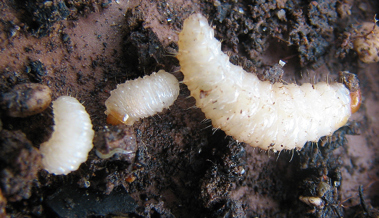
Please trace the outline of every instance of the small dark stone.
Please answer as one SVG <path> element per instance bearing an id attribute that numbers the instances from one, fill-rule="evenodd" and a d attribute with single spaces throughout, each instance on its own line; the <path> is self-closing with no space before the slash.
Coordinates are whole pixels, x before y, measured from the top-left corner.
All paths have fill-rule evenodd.
<path id="1" fill-rule="evenodd" d="M 46 198 L 46 202 L 49 207 L 60 217 L 73 217 L 84 218 L 90 215 L 104 216 L 109 214 L 126 213 L 131 213 L 135 212 L 137 205 L 132 197 L 122 188 L 118 188 L 114 190 L 108 195 L 103 194 L 102 192 L 94 191 L 90 189 L 82 189 L 72 185 L 68 185 L 60 188 L 53 194 Z"/>
<path id="2" fill-rule="evenodd" d="M 46 68 L 44 66 L 40 61 L 30 61 L 29 65 L 28 66 L 27 65 L 25 70 L 28 75 L 29 73 L 29 77 L 36 82 L 41 82 L 44 76 L 48 75 L 47 74 Z"/>

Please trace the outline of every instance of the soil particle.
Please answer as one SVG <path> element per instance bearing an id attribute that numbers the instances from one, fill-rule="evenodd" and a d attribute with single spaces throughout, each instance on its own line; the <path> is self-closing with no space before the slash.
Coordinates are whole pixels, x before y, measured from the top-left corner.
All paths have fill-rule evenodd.
<path id="1" fill-rule="evenodd" d="M 257 74 L 259 79 L 263 81 L 271 81 L 269 82 L 273 84 L 276 82 L 283 82 L 282 78 L 284 73 L 283 66 L 284 65 L 278 64 L 273 65 L 275 66 L 270 66 L 263 70 L 262 73 Z"/>
<path id="2" fill-rule="evenodd" d="M 236 65 L 244 67 L 242 68 L 248 72 L 256 72 L 257 70 L 256 66 L 253 63 L 253 62 L 246 58 L 246 57 L 233 54 L 230 57 L 230 62 Z"/>
<path id="3" fill-rule="evenodd" d="M 211 211 L 213 212 L 211 214 L 210 212 L 210 217 L 226 217 L 224 218 L 231 217 L 240 218 L 247 217 L 245 211 L 245 209 L 240 201 L 230 200 L 232 199 L 227 199 L 227 200 L 219 202 L 218 204 L 214 205 Z"/>
<path id="4" fill-rule="evenodd" d="M 168 209 L 164 207 L 164 202 L 162 201 L 160 202 L 155 204 L 151 203 L 147 205 L 146 206 L 142 212 L 141 210 L 138 214 L 143 217 L 149 218 L 154 217 L 160 217 L 173 218 L 175 217 Z"/>
<path id="5" fill-rule="evenodd" d="M 97 155 L 102 158 L 107 158 L 112 157 L 114 154 L 118 154 L 116 158 L 130 163 L 134 160 L 137 147 L 136 136 L 133 127 L 128 126 L 124 125 L 118 126 L 112 126 L 106 127 L 102 132 L 98 131 L 98 133 L 95 137 L 94 141 L 96 142 L 95 146 Z"/>
<path id="6" fill-rule="evenodd" d="M 353 49 L 352 33 L 346 30 L 345 32 L 338 36 L 338 38 L 336 42 L 339 46 L 337 49 L 335 56 L 342 59 L 346 57 L 351 49 Z"/>
<path id="7" fill-rule="evenodd" d="M 343 200 L 340 194 L 342 179 L 342 175 L 340 166 L 342 163 L 341 154 L 333 154 L 334 150 L 346 144 L 346 134 L 357 134 L 360 124 L 354 123 L 349 126 L 342 127 L 331 136 L 321 138 L 317 144 L 309 143 L 301 151 L 299 162 L 300 169 L 298 169 L 299 181 L 299 196 L 309 196 L 318 198 L 323 203 L 315 204 L 309 204 L 313 209 L 308 212 L 318 217 L 343 217 L 344 212 L 342 205 Z M 306 203 L 308 199 L 299 199 Z"/>
<path id="8" fill-rule="evenodd" d="M 41 161 L 41 156 L 36 148 L 34 148 L 30 142 L 21 131 L 14 131 L 2 130 L 0 133 L 1 146 L 0 147 L 0 163 L 1 168 L 0 175 L 1 188 L 4 196 L 11 202 L 18 201 L 22 199 L 28 199 L 31 195 L 31 190 L 34 185 L 37 178 L 37 174 L 40 169 Z"/>
<path id="9" fill-rule="evenodd" d="M 45 85 L 33 83 L 23 83 L 15 86 L 11 91 L 4 93 L 0 94 L 0 107 L 6 115 L 13 117 L 25 117 L 33 115 L 40 113 L 46 109 L 50 105 L 52 92 L 49 87 Z"/>
<path id="10" fill-rule="evenodd" d="M 125 214 L 134 212 L 137 206 L 133 198 L 130 197 L 125 191 L 126 190 L 118 189 L 113 191 L 109 194 L 105 195 L 100 192 L 97 192 L 90 189 L 79 189 L 74 186 L 65 186 L 60 188 L 54 193 L 46 198 L 46 202 L 49 207 L 55 212 L 58 217 L 74 217 L 83 218 L 87 217 L 91 215 L 95 215 L 100 216 L 100 215 L 117 214 Z"/>
<path id="11" fill-rule="evenodd" d="M 128 11 L 125 15 L 127 24 L 127 31 L 128 37 L 125 42 L 124 48 L 128 49 L 124 51 L 127 59 L 132 63 L 138 63 L 132 71 L 149 72 L 156 72 L 160 69 L 164 68 L 173 62 L 177 65 L 179 64 L 176 59 L 168 57 L 166 51 L 175 51 L 177 48 L 176 44 L 162 45 L 160 40 L 152 28 L 149 28 L 146 24 L 148 18 L 146 18 L 140 5 Z M 156 66 L 153 68 L 145 68 L 149 66 Z"/>
<path id="12" fill-rule="evenodd" d="M 210 6 L 205 8 L 204 11 L 211 16 L 210 18 L 216 26 L 216 37 L 223 41 L 223 50 L 231 50 L 236 53 L 249 55 L 247 56 L 258 68 L 262 62 L 260 57 L 268 48 L 271 43 L 283 43 L 288 46 L 292 46 L 296 48 L 299 61 L 301 66 L 313 65 L 319 62 L 316 66 L 323 62 L 322 57 L 332 44 L 336 38 L 334 34 L 338 17 L 336 0 L 328 0 L 326 1 L 311 1 L 307 3 L 299 1 L 283 1 L 279 10 L 276 2 L 268 1 L 254 1 L 250 4 L 246 4 L 239 2 L 220 2 L 214 3 L 214 7 Z M 277 14 L 284 11 L 285 15 L 278 16 Z M 273 37 L 277 41 L 271 41 Z"/>
<path id="13" fill-rule="evenodd" d="M 230 190 L 232 190 L 236 183 L 244 179 L 245 170 L 243 166 L 245 165 L 244 159 L 240 159 L 246 155 L 244 145 L 240 144 L 231 143 L 222 149 L 213 148 L 212 155 L 210 161 L 220 162 L 219 164 L 213 163 L 207 170 L 201 182 L 201 198 L 203 199 L 203 203 L 206 208 L 214 207 L 215 204 L 219 204 L 218 207 L 220 207 L 220 201 L 222 206 L 228 201 L 229 195 Z"/>
<path id="14" fill-rule="evenodd" d="M 157 37 L 153 31 L 150 28 L 146 29 L 144 28 L 139 31 L 134 31 L 126 41 L 125 48 L 129 48 L 125 52 L 128 60 L 138 62 L 137 66 L 144 67 L 141 69 L 134 69 L 134 71 L 147 72 L 155 72 L 159 69 L 165 66 L 164 61 L 166 58 L 162 55 L 164 55 L 164 50 Z M 146 66 L 158 66 L 152 69 L 147 69 Z"/>
<path id="15" fill-rule="evenodd" d="M 1 75 L 0 86 L 0 90 L 3 92 L 9 91 L 12 88 L 17 84 L 21 83 L 25 83 L 30 81 L 28 77 L 24 74 L 19 72 L 10 70 L 11 69 L 5 68 Z"/>
<path id="16" fill-rule="evenodd" d="M 50 33 L 50 29 L 55 22 L 62 20 L 67 18 L 70 12 L 66 5 L 64 1 L 60 0 L 49 1 L 41 0 L 29 0 L 27 1 L 21 1 L 20 8 L 24 9 L 27 14 L 25 14 L 24 21 L 28 24 L 33 35 L 35 35 L 38 37 L 44 37 Z"/>
<path id="17" fill-rule="evenodd" d="M 378 55 L 379 47 L 379 39 L 378 41 L 379 33 L 379 28 L 376 24 L 377 20 L 374 21 L 376 22 L 365 22 L 360 25 L 358 30 L 358 34 L 353 41 L 354 46 L 354 50 L 358 53 L 360 60 L 366 63 L 374 63 L 379 61 L 379 53 Z"/>
<path id="18" fill-rule="evenodd" d="M 46 69 L 43 64 L 39 61 L 30 61 L 29 65 L 28 66 L 27 65 L 25 70 L 26 72 L 29 76 L 32 81 L 36 82 L 40 82 L 44 79 L 42 78 L 47 75 L 47 73 Z"/>
<path id="19" fill-rule="evenodd" d="M 339 73 L 340 81 L 348 88 L 350 92 L 355 92 L 359 90 L 360 90 L 359 83 L 359 81 L 356 75 L 353 74 L 345 71 L 340 71 Z"/>

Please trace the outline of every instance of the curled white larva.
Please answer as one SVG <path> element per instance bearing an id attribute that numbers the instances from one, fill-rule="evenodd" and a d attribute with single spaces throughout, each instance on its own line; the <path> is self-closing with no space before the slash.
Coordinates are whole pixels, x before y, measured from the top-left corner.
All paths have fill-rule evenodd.
<path id="1" fill-rule="evenodd" d="M 285 85 L 281 83 L 272 84 L 267 81 L 260 81 L 255 74 L 245 72 L 241 67 L 230 64 L 228 56 L 221 51 L 221 43 L 214 36 L 214 31 L 208 24 L 206 18 L 199 14 L 194 14 L 185 20 L 182 31 L 179 35 L 179 51 L 177 56 L 184 76 L 184 82 L 196 100 L 196 104 L 204 112 L 206 117 L 212 120 L 212 125 L 216 128 L 222 129 L 227 134 L 232 136 L 237 140 L 265 150 L 280 151 L 284 149 L 302 148 L 307 141 L 316 141 L 322 136 L 329 135 L 346 123 L 351 114 L 350 104 L 351 100 L 349 90 L 341 83 L 329 83 L 322 82 L 314 85 L 307 83 L 300 86 L 293 84 Z"/>
<path id="2" fill-rule="evenodd" d="M 82 104 L 75 98 L 68 96 L 62 96 L 53 102 L 54 124 L 54 131 L 51 137 L 48 141 L 41 144 L 40 149 L 42 156 L 42 163 L 44 168 L 50 173 L 58 175 L 63 174 L 65 175 L 78 169 L 81 163 L 86 162 L 89 152 L 93 146 L 92 140 L 93 142 L 94 133 L 89 115 Z"/>
<path id="3" fill-rule="evenodd" d="M 123 123 L 128 125 L 132 125 L 136 121 L 141 118 L 152 116 L 166 108 L 171 106 L 179 95 L 179 83 L 175 76 L 163 70 L 161 70 L 156 73 L 140 78 L 126 82 L 117 86 L 117 89 L 111 91 L 111 96 L 106 100 L 105 104 L 107 109 L 105 113 L 108 115 L 107 122 L 110 124 L 114 124 Z"/>

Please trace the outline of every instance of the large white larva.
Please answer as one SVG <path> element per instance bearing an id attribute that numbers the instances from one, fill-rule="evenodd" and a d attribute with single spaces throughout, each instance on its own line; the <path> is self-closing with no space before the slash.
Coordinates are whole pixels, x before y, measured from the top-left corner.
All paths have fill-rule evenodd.
<path id="1" fill-rule="evenodd" d="M 86 162 L 89 152 L 93 146 L 92 140 L 93 142 L 94 133 L 89 115 L 82 104 L 75 98 L 68 96 L 62 96 L 53 102 L 54 124 L 54 131 L 51 137 L 48 141 L 41 144 L 40 149 L 42 156 L 42 163 L 44 168 L 50 173 L 58 175 L 63 174 L 65 175 L 78 169 L 81 163 Z"/>
<path id="2" fill-rule="evenodd" d="M 107 109 L 105 113 L 108 115 L 107 120 L 108 123 L 113 125 L 121 123 L 129 125 L 133 125 L 134 122 L 141 118 L 152 116 L 166 108 L 172 105 L 179 95 L 179 83 L 175 76 L 163 70 L 161 70 L 156 73 L 138 79 L 127 81 L 123 84 L 119 84 L 115 90 L 111 91 L 111 96 L 106 100 L 105 104 Z"/>
<path id="3" fill-rule="evenodd" d="M 177 56 L 184 76 L 184 81 L 196 101 L 196 105 L 201 108 L 207 118 L 211 119 L 214 127 L 221 129 L 227 134 L 232 136 L 237 140 L 265 150 L 280 151 L 284 149 L 302 148 L 307 141 L 316 141 L 322 136 L 329 135 L 345 124 L 351 115 L 352 110 L 357 110 L 350 103 L 356 103 L 358 98 L 351 100 L 349 91 L 342 83 L 330 83 L 322 82 L 314 85 L 307 83 L 300 86 L 293 84 L 285 85 L 281 83 L 272 84 L 267 81 L 260 81 L 255 74 L 245 72 L 241 67 L 230 64 L 228 56 L 221 51 L 221 43 L 214 36 L 214 31 L 208 24 L 207 20 L 200 14 L 194 14 L 184 21 L 183 29 L 179 35 L 179 51 Z"/>

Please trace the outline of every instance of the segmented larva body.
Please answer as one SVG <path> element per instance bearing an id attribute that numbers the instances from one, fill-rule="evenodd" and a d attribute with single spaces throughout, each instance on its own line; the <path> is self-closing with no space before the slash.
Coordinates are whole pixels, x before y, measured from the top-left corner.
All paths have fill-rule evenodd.
<path id="1" fill-rule="evenodd" d="M 117 85 L 117 89 L 111 91 L 111 96 L 106 100 L 105 104 L 107 109 L 105 113 L 108 115 L 107 120 L 108 123 L 113 125 L 121 123 L 129 125 L 133 125 L 135 121 L 145 117 L 152 116 L 166 108 L 170 107 L 178 97 L 179 93 L 179 83 L 175 76 L 163 70 L 161 70 L 156 73 L 133 80 L 127 81 L 125 83 Z"/>
<path id="2" fill-rule="evenodd" d="M 42 156 L 42 163 L 44 168 L 50 173 L 58 175 L 63 174 L 65 175 L 78 169 L 81 163 L 86 162 L 89 152 L 93 146 L 94 129 L 93 131 L 89 114 L 86 111 L 83 105 L 75 98 L 68 96 L 62 96 L 53 102 L 54 124 L 54 131 L 51 137 L 48 141 L 41 144 L 40 149 Z"/>
<path id="3" fill-rule="evenodd" d="M 207 118 L 212 120 L 212 126 L 221 129 L 227 134 L 232 136 L 237 140 L 265 150 L 280 151 L 284 149 L 302 148 L 307 141 L 316 141 L 322 136 L 329 135 L 345 124 L 351 115 L 351 100 L 349 91 L 342 83 L 330 83 L 322 82 L 314 85 L 307 83 L 300 86 L 293 84 L 285 85 L 281 83 L 272 84 L 267 81 L 260 81 L 255 74 L 245 72 L 241 67 L 230 64 L 228 56 L 221 51 L 221 43 L 214 36 L 214 31 L 208 24 L 206 18 L 199 14 L 194 14 L 184 21 L 183 29 L 179 35 L 179 51 L 177 57 L 180 62 L 181 70 L 184 75 L 184 81 L 196 101 L 196 106 L 202 110 Z"/>

